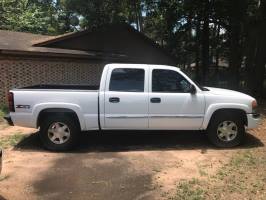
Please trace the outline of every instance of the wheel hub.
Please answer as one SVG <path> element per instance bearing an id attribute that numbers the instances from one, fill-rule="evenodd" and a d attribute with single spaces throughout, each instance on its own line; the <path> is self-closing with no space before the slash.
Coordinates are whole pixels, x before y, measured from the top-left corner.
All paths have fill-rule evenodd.
<path id="1" fill-rule="evenodd" d="M 229 142 L 235 139 L 237 135 L 238 131 L 237 125 L 234 122 L 230 121 L 225 121 L 223 122 L 218 125 L 217 134 L 220 140 L 224 141 Z"/>
<path id="2" fill-rule="evenodd" d="M 63 144 L 69 140 L 70 136 L 70 131 L 69 127 L 65 124 L 61 122 L 55 122 L 51 124 L 48 130 L 48 138 L 55 144 Z"/>

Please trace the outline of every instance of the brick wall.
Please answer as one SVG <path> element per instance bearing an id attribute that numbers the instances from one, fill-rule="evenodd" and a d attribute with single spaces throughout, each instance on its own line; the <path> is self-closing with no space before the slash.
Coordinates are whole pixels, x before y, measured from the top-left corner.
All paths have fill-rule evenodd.
<path id="1" fill-rule="evenodd" d="M 63 60 L 59 60 L 51 59 L 53 60 L 37 59 L 25 59 L 17 58 L 11 57 L 13 58 L 0 58 L 0 105 L 6 104 L 8 91 L 12 88 L 19 87 L 34 85 L 39 84 L 82 84 L 99 85 L 100 78 L 101 74 L 104 64 L 100 62 L 92 61 L 83 61 Z"/>

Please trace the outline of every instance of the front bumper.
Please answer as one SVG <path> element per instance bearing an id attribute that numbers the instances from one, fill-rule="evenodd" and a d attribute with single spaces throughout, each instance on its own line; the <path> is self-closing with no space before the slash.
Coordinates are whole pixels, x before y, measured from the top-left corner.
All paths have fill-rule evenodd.
<path id="1" fill-rule="evenodd" d="M 250 129 L 255 128 L 259 125 L 260 119 L 260 114 L 256 113 L 250 113 L 252 114 L 247 114 L 247 128 Z"/>
<path id="2" fill-rule="evenodd" d="M 4 118 L 10 126 L 14 126 L 14 124 L 12 120 L 10 115 L 6 115 Z"/>

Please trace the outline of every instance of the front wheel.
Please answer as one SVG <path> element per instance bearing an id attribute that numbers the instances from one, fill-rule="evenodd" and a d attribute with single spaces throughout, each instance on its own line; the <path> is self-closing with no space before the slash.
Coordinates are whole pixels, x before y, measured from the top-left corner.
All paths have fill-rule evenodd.
<path id="1" fill-rule="evenodd" d="M 245 129 L 243 121 L 242 122 L 241 117 L 233 114 L 224 113 L 220 113 L 219 115 L 214 116 L 214 117 L 211 121 L 209 126 L 207 130 L 209 140 L 215 145 L 218 147 L 228 148 L 236 146 L 240 144 L 244 139 L 246 134 L 245 133 Z"/>
<path id="2" fill-rule="evenodd" d="M 60 115 L 52 115 L 46 117 L 41 124 L 40 129 L 40 137 L 43 144 L 46 149 L 54 151 L 62 151 L 69 150 L 76 146 L 78 142 L 80 133 L 80 129 L 77 122 L 72 118 L 70 116 Z"/>

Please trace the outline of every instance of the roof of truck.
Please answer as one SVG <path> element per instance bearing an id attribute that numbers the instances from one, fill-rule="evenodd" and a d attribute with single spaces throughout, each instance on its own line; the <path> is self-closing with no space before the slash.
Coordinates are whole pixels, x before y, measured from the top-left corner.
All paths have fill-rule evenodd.
<path id="1" fill-rule="evenodd" d="M 158 68 L 174 68 L 180 70 L 180 68 L 175 66 L 168 65 L 164 65 L 148 64 L 140 64 L 142 63 L 136 64 L 138 63 L 134 64 L 120 63 L 112 63 L 105 65 L 107 66 L 114 67 L 112 66 L 121 67 L 127 67 L 127 66 L 129 67 L 136 66 L 134 67 L 139 66 L 137 67 L 146 66 L 152 66 Z"/>

